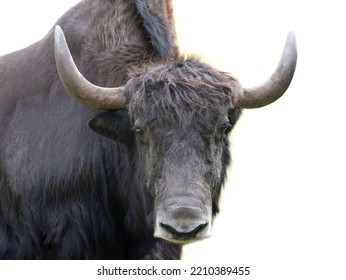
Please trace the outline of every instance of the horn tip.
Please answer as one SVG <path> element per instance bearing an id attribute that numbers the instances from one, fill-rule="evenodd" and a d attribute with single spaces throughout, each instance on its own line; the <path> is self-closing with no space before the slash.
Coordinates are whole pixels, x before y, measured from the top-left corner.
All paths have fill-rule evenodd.
<path id="1" fill-rule="evenodd" d="M 297 49 L 296 44 L 297 46 L 296 39 L 296 35 L 294 31 L 289 31 L 287 37 L 286 41 L 286 45 L 290 45 L 291 46 L 295 49 Z"/>
<path id="2" fill-rule="evenodd" d="M 55 27 L 55 34 L 63 32 L 62 27 L 61 29 L 60 25 L 57 24 Z"/>
<path id="3" fill-rule="evenodd" d="M 64 35 L 64 33 L 62 29 L 59 25 L 56 25 L 54 31 L 55 39 L 56 39 Z"/>

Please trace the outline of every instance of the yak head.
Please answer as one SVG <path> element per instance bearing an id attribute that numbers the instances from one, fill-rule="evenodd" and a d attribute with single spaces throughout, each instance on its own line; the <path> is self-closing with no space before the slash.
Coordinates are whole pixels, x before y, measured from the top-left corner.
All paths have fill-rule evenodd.
<path id="1" fill-rule="evenodd" d="M 164 61 L 136 69 L 131 73 L 130 78 L 125 88 L 125 93 L 128 101 L 127 106 L 134 130 L 136 134 L 137 144 L 143 168 L 147 191 L 154 201 L 155 209 L 155 236 L 175 242 L 183 242 L 205 238 L 210 235 L 211 229 L 212 217 L 217 211 L 218 198 L 225 175 L 225 170 L 230 160 L 227 135 L 235 123 L 240 110 L 234 107 L 234 100 L 241 90 L 239 83 L 229 76 L 193 59 L 183 60 Z"/>
<path id="2" fill-rule="evenodd" d="M 218 211 L 218 201 L 222 184 L 225 178 L 226 168 L 230 161 L 229 143 L 227 137 L 238 118 L 241 108 L 256 108 L 270 104 L 279 98 L 288 88 L 294 73 L 297 55 L 294 34 L 289 34 L 283 54 L 278 67 L 267 82 L 256 88 L 243 88 L 237 80 L 230 76 L 194 59 L 177 59 L 156 61 L 131 69 L 127 83 L 118 88 L 104 88 L 93 85 L 81 75 L 73 61 L 62 30 L 57 26 L 55 36 L 55 48 L 56 62 L 60 78 L 67 92 L 76 100 L 90 107 L 102 110 L 127 109 L 141 162 L 147 193 L 153 201 L 154 209 L 154 236 L 176 243 L 186 243 L 210 237 L 213 217 Z"/>

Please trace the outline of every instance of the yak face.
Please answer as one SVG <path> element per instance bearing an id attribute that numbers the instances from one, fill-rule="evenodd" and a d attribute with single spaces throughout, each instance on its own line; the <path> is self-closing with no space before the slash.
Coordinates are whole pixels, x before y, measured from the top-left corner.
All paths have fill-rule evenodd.
<path id="1" fill-rule="evenodd" d="M 226 167 L 230 160 L 227 135 L 234 124 L 240 111 L 233 108 L 233 100 L 237 94 L 238 83 L 229 76 L 194 60 L 178 61 L 173 61 L 162 64 L 151 65 L 135 70 L 125 88 L 128 101 L 128 109 L 131 121 L 132 129 L 135 134 L 143 172 L 147 193 L 153 199 L 155 220 L 154 233 L 155 237 L 162 238 L 172 242 L 185 243 L 205 238 L 211 235 L 212 217 L 218 211 L 217 207 L 220 188 L 224 180 Z"/>
<path id="2" fill-rule="evenodd" d="M 155 236 L 177 243 L 185 243 L 210 236 L 212 217 L 218 210 L 218 200 L 221 186 L 224 180 L 226 167 L 230 161 L 227 134 L 235 123 L 240 113 L 239 108 L 257 108 L 271 104 L 283 95 L 289 86 L 294 74 L 297 60 L 297 51 L 294 33 L 289 33 L 284 50 L 277 68 L 266 82 L 254 88 L 241 87 L 239 83 L 230 76 L 195 60 L 184 60 L 160 61 L 137 68 L 130 71 L 127 83 L 121 87 L 103 88 L 92 84 L 86 80 L 76 67 L 68 47 L 62 30 L 58 25 L 55 29 L 55 59 L 60 79 L 67 93 L 77 101 L 93 109 L 106 110 L 127 109 L 125 116 L 120 114 L 121 119 L 130 119 L 133 132 L 129 134 L 128 126 L 112 118 L 112 112 L 107 112 L 91 121 L 90 126 L 103 135 L 119 140 L 134 139 L 127 136 L 136 134 L 136 146 L 141 159 L 141 168 L 148 195 L 153 199 L 155 218 Z"/>
<path id="3" fill-rule="evenodd" d="M 228 75 L 195 60 L 168 61 L 160 64 L 151 64 L 131 71 L 129 79 L 124 88 L 127 102 L 127 111 L 138 151 L 147 195 L 151 198 L 154 206 L 154 236 L 176 243 L 186 243 L 210 237 L 213 217 L 218 211 L 218 203 L 221 187 L 224 181 L 226 168 L 230 161 L 229 144 L 227 136 L 237 120 L 241 110 L 233 107 L 234 102 L 241 89 L 237 81 Z M 115 113 L 103 112 L 88 124 L 94 131 L 119 141 L 129 139 L 128 134 L 118 117 L 126 118 L 123 109 Z"/>

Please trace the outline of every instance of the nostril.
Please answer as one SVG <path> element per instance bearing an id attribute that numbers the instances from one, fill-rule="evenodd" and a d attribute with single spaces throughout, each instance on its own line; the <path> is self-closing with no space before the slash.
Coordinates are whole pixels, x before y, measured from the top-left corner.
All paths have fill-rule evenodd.
<path id="1" fill-rule="evenodd" d="M 161 223 L 160 222 L 161 227 L 165 229 L 167 231 L 173 234 L 177 234 L 178 232 L 175 228 L 167 224 Z"/>
<path id="2" fill-rule="evenodd" d="M 207 227 L 208 223 L 204 223 L 206 224 L 201 224 L 194 229 L 191 233 L 195 235 L 202 231 Z"/>
<path id="3" fill-rule="evenodd" d="M 161 227 L 172 234 L 172 235 L 176 237 L 180 237 L 184 238 L 194 236 L 201 232 L 202 231 L 207 227 L 208 223 L 201 224 L 196 227 L 195 226 L 192 230 L 190 229 L 182 230 L 184 229 L 177 229 L 174 227 L 170 225 L 162 223 L 160 223 Z"/>

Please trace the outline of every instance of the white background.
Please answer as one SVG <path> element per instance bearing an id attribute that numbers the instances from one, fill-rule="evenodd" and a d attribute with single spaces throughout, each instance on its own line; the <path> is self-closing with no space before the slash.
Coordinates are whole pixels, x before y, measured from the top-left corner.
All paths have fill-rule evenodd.
<path id="1" fill-rule="evenodd" d="M 228 265 L 250 266 L 252 270 L 251 279 L 346 279 L 346 182 L 345 178 L 346 138 L 345 86 L 346 42 L 346 19 L 343 1 L 274 0 L 175 0 L 176 23 L 182 52 L 200 54 L 204 60 L 225 71 L 231 72 L 246 86 L 252 86 L 265 80 L 275 68 L 280 57 L 287 33 L 291 30 L 296 32 L 299 54 L 296 75 L 287 93 L 275 103 L 263 109 L 245 110 L 232 135 L 233 164 L 229 172 L 229 179 L 222 197 L 221 213 L 215 221 L 213 238 L 185 247 L 184 259 L 195 263 L 215 265 L 221 262 Z M 0 5 L 0 55 L 27 46 L 43 37 L 62 13 L 79 1 L 75 0 L 46 1 L 42 0 L 3 1 Z"/>

